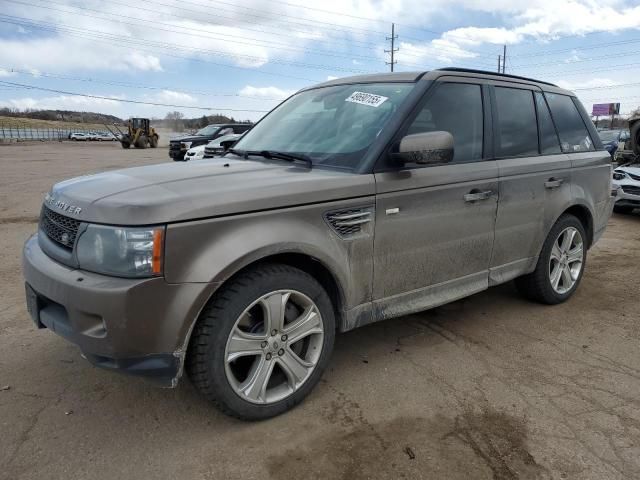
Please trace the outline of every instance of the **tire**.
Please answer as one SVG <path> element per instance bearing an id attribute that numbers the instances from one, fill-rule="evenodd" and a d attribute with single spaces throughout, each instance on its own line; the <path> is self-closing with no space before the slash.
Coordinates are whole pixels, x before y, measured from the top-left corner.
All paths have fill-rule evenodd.
<path id="1" fill-rule="evenodd" d="M 148 141 L 147 137 L 144 135 L 140 135 L 137 140 L 134 146 L 137 148 L 141 149 L 145 149 L 147 147 Z"/>
<path id="2" fill-rule="evenodd" d="M 633 150 L 636 155 L 640 155 L 640 121 L 637 121 L 631 129 L 630 133 L 630 137 L 632 140 L 632 146 Z"/>
<path id="3" fill-rule="evenodd" d="M 541 303 L 551 305 L 562 303 L 572 296 L 579 285 L 586 265 L 587 239 L 584 227 L 578 218 L 569 214 L 563 214 L 551 229 L 545 241 L 535 270 L 530 274 L 517 278 L 515 282 L 517 288 L 526 298 Z M 563 250 L 562 240 L 566 240 L 563 236 L 567 231 L 574 232 L 574 239 L 567 250 Z M 581 244 L 581 253 L 578 254 L 577 246 L 578 240 Z M 551 282 L 558 277 L 557 288 Z M 560 275 L 553 275 L 559 271 L 555 268 L 560 268 Z M 564 261 L 568 262 L 563 269 Z"/>
<path id="4" fill-rule="evenodd" d="M 294 407 L 306 397 L 319 380 L 330 359 L 335 335 L 335 323 L 333 306 L 325 290 L 312 276 L 298 269 L 283 264 L 264 264 L 241 273 L 212 297 L 200 316 L 192 334 L 187 354 L 186 369 L 195 387 L 224 413 L 243 420 L 261 420 L 278 415 Z M 286 306 L 281 324 L 268 324 L 276 329 L 275 337 L 267 324 L 266 305 L 282 305 L 281 300 Z M 294 340 L 303 329 L 297 321 L 303 318 L 301 312 L 317 312 L 315 316 L 308 315 L 303 325 L 314 327 L 302 339 Z M 252 388 L 259 383 L 248 381 L 251 371 L 259 378 L 263 372 L 267 380 L 263 388 Z M 243 354 L 227 350 L 232 348 L 231 334 L 245 350 Z M 304 377 L 296 376 L 294 371 L 286 368 L 286 364 L 298 366 L 298 374 L 304 371 Z M 305 367 L 298 361 L 302 358 L 308 363 Z M 232 355 L 234 360 L 226 361 Z"/>
<path id="5" fill-rule="evenodd" d="M 615 213 L 622 214 L 628 214 L 632 213 L 635 207 L 632 206 L 614 205 L 613 209 Z"/>
<path id="6" fill-rule="evenodd" d="M 153 135 L 151 138 L 150 136 L 149 145 L 152 148 L 157 148 L 158 144 L 158 137 L 157 135 Z"/>
<path id="7" fill-rule="evenodd" d="M 121 141 L 122 148 L 127 149 L 129 149 L 131 144 L 127 141 L 123 140 L 124 141 Z"/>

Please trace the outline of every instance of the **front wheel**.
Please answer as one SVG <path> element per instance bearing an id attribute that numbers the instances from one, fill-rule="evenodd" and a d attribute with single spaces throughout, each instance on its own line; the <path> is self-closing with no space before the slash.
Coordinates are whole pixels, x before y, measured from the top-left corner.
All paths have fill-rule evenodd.
<path id="1" fill-rule="evenodd" d="M 541 251 L 536 268 L 532 273 L 516 279 L 516 285 L 519 291 L 526 297 L 532 300 L 551 305 L 563 302 L 569 298 L 576 290 L 581 280 L 586 262 L 586 253 L 587 249 L 585 229 L 579 219 L 572 215 L 564 214 L 554 225 L 551 229 Z"/>
<path id="2" fill-rule="evenodd" d="M 213 297 L 199 318 L 191 338 L 187 359 L 187 371 L 197 389 L 225 413 L 246 420 L 264 419 L 283 413 L 302 401 L 319 380 L 328 363 L 334 342 L 335 326 L 333 307 L 325 290 L 312 276 L 296 268 L 278 264 L 265 264 L 240 274 Z"/>

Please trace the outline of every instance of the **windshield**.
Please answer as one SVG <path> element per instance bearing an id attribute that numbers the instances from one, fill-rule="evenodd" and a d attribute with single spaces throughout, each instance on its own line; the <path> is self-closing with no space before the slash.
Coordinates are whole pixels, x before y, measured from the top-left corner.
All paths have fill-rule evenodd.
<path id="1" fill-rule="evenodd" d="M 200 136 L 207 136 L 215 134 L 217 130 L 221 128 L 217 125 L 208 125 L 208 126 L 201 129 L 197 131 L 195 135 Z"/>
<path id="2" fill-rule="evenodd" d="M 242 137 L 232 148 L 239 154 L 248 151 L 274 151 L 307 156 L 316 165 L 325 165 L 352 170 L 357 167 L 371 145 L 415 85 L 406 83 L 377 83 L 375 84 L 356 84 L 332 86 L 305 91 L 295 95 L 278 107 Z"/>
<path id="3" fill-rule="evenodd" d="M 604 142 L 606 142 L 617 141 L 619 137 L 620 132 L 617 130 L 610 131 L 612 130 L 608 131 L 600 131 L 599 134 L 600 139 Z"/>

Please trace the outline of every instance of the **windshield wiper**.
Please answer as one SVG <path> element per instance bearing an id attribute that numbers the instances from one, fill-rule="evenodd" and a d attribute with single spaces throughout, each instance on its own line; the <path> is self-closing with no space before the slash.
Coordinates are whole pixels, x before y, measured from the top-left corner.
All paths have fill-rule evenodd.
<path id="1" fill-rule="evenodd" d="M 294 154 L 270 150 L 264 150 L 258 151 L 229 149 L 226 153 L 231 153 L 245 158 L 246 159 L 250 156 L 260 156 L 269 159 L 277 159 L 287 161 L 292 163 L 298 161 L 306 163 L 311 169 L 313 166 L 313 162 L 308 156 L 301 154 Z"/>

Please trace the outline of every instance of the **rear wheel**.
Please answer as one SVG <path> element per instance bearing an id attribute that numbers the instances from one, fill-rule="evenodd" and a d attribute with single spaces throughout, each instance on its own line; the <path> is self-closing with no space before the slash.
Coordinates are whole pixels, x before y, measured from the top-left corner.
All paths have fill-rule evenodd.
<path id="1" fill-rule="evenodd" d="M 326 292 L 318 282 L 307 273 L 287 265 L 267 264 L 250 270 L 240 275 L 214 296 L 198 321 L 191 338 L 187 360 L 187 371 L 197 389 L 225 413 L 245 420 L 256 420 L 275 416 L 292 408 L 305 398 L 318 381 L 329 360 L 334 340 L 335 324 L 332 304 Z"/>
<path id="2" fill-rule="evenodd" d="M 557 304 L 565 301 L 575 292 L 582 278 L 586 261 L 586 235 L 584 227 L 578 218 L 569 214 L 565 214 L 558 220 L 549 233 L 540 254 L 536 268 L 532 273 L 516 279 L 516 286 L 521 293 L 528 298 L 546 304 Z"/>
<path id="3" fill-rule="evenodd" d="M 154 135 L 150 137 L 149 144 L 151 148 L 156 148 L 158 145 L 158 136 L 156 135 Z"/>
<path id="4" fill-rule="evenodd" d="M 621 214 L 631 214 L 635 207 L 626 205 L 627 206 L 619 205 L 614 205 L 614 209 L 613 207 L 614 212 Z"/>

